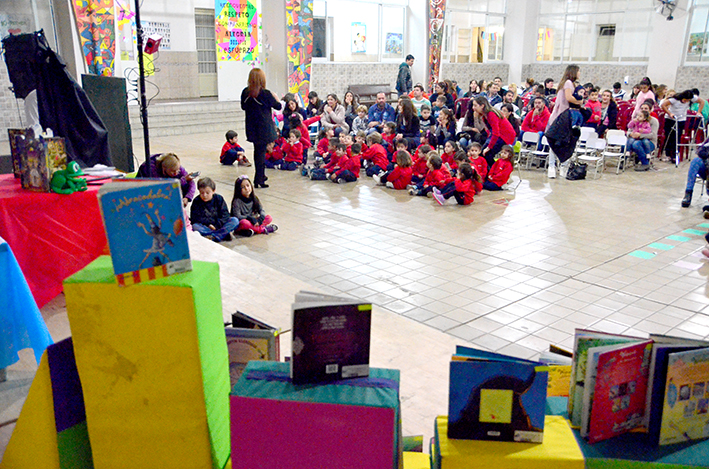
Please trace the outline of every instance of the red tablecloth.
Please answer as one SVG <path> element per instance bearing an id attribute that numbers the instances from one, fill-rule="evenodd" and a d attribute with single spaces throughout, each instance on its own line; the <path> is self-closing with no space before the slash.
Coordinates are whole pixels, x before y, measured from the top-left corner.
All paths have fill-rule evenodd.
<path id="1" fill-rule="evenodd" d="M 0 175 L 0 237 L 5 239 L 13 251 L 36 301 L 40 308 L 61 292 L 63 280 L 81 269 L 107 250 L 107 242 L 97 199 L 97 186 L 89 186 L 88 191 L 65 195 L 27 191 L 22 189 L 19 180 L 10 175 Z"/>

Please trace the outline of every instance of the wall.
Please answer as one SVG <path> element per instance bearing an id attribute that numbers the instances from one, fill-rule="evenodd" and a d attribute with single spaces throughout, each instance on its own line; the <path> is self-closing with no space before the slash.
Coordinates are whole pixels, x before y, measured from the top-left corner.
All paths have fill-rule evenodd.
<path id="1" fill-rule="evenodd" d="M 674 21 L 668 21 L 658 13 L 653 16 L 653 32 L 650 43 L 650 59 L 648 65 L 647 74 L 651 79 L 653 83 L 664 83 L 671 87 L 677 78 L 677 71 L 683 60 L 685 35 L 688 22 L 688 13 L 682 9 L 687 7 L 687 0 L 680 0 L 679 7 L 675 11 L 676 15 Z"/>
<path id="2" fill-rule="evenodd" d="M 647 75 L 647 65 L 641 65 L 589 64 L 579 63 L 580 71 L 580 82 L 585 83 L 590 82 L 602 89 L 606 88 L 610 89 L 617 80 L 623 83 L 623 77 L 630 76 L 629 85 L 622 85 L 623 89 L 630 91 L 633 85 L 638 82 L 641 78 Z M 527 64 L 522 66 L 522 75 L 524 80 L 528 77 L 533 77 L 540 83 L 547 78 L 553 78 L 557 83 L 561 78 L 568 64 Z"/>
<path id="3" fill-rule="evenodd" d="M 266 74 L 268 88 L 274 90 L 278 90 L 279 96 L 286 92 L 287 86 L 287 78 L 288 63 L 287 56 L 285 52 L 286 48 L 287 38 L 285 25 L 286 15 L 285 0 L 277 2 L 275 1 L 261 0 L 263 28 L 262 47 L 263 54 L 262 62 L 265 62 L 262 66 Z M 282 18 L 282 22 L 277 21 L 278 18 Z"/>
<path id="4" fill-rule="evenodd" d="M 396 81 L 399 63 L 384 64 L 380 63 L 313 63 L 311 75 L 311 90 L 317 92 L 321 99 L 328 93 L 334 93 L 342 100 L 349 84 L 377 84 L 390 83 L 391 90 L 395 90 Z"/>
<path id="5" fill-rule="evenodd" d="M 678 91 L 695 88 L 699 89 L 703 98 L 709 97 L 709 67 L 705 66 L 682 66 L 678 68 L 677 73 L 676 80 L 674 88 Z"/>
<path id="6" fill-rule="evenodd" d="M 444 79 L 448 79 L 455 80 L 462 89 L 467 91 L 469 83 L 471 79 L 491 81 L 495 77 L 499 76 L 504 84 L 509 83 L 510 70 L 510 66 L 505 63 L 442 63 L 440 77 Z"/>

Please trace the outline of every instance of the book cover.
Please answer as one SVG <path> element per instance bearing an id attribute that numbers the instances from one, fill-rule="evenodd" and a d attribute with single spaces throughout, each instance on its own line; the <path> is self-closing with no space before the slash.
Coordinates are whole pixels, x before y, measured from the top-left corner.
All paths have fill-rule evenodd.
<path id="1" fill-rule="evenodd" d="M 371 303 L 344 298 L 313 294 L 308 292 L 300 292 L 297 296 L 292 311 L 292 355 L 290 363 L 290 376 L 294 384 L 300 384 L 333 381 L 346 378 L 365 377 L 369 375 L 369 362 L 371 327 Z"/>
<path id="2" fill-rule="evenodd" d="M 21 184 L 23 189 L 40 192 L 49 192 L 51 176 L 50 171 L 47 165 L 46 149 L 41 139 L 37 139 L 26 136 L 17 138 L 16 139 L 17 148 L 20 154 Z"/>
<path id="3" fill-rule="evenodd" d="M 577 329 L 575 333 L 575 339 L 570 384 L 568 408 L 569 412 L 569 417 L 572 427 L 577 428 L 581 428 L 583 400 L 585 384 L 588 349 L 595 347 L 638 341 L 647 340 L 644 338 L 623 336 L 619 335 L 581 329 Z"/>
<path id="4" fill-rule="evenodd" d="M 242 328 L 226 327 L 225 330 L 229 361 L 230 387 L 233 387 L 239 379 L 249 361 L 255 360 L 260 361 L 278 361 L 279 357 L 277 353 L 277 348 L 276 344 L 278 335 L 278 331 L 274 329 L 269 330 L 249 328 Z"/>
<path id="5" fill-rule="evenodd" d="M 464 347 L 457 347 L 457 353 L 453 356 L 450 364 L 449 415 L 448 437 L 454 439 L 467 439 L 542 443 L 543 437 L 547 381 L 548 376 L 547 367 L 540 363 Z"/>
<path id="6" fill-rule="evenodd" d="M 274 335 L 275 349 L 275 354 L 270 360 L 280 361 L 280 337 L 281 333 L 280 329 L 269 325 L 261 321 L 243 313 L 241 311 L 232 312 L 232 321 L 231 326 L 232 328 L 251 329 L 269 331 Z"/>
<path id="7" fill-rule="evenodd" d="M 571 374 L 571 365 L 548 365 L 548 378 L 547 397 L 569 397 L 569 386 Z"/>
<path id="8" fill-rule="evenodd" d="M 680 443 L 709 438 L 709 390 L 707 384 L 709 380 L 709 348 L 671 353 L 668 360 L 665 393 L 659 442 L 660 445 L 666 445 Z"/>
<path id="9" fill-rule="evenodd" d="M 643 424 L 649 369 L 653 341 L 649 340 L 637 343 L 588 349 L 589 359 L 584 400 L 584 422 L 582 422 L 582 435 L 587 436 L 590 443 L 595 443 L 622 434 Z"/>
<path id="10" fill-rule="evenodd" d="M 24 139 L 28 132 L 32 132 L 32 130 L 18 129 L 8 129 L 8 136 L 11 152 L 11 156 L 14 178 L 21 178 L 21 149 L 22 143 L 18 143 L 17 139 Z"/>
<path id="11" fill-rule="evenodd" d="M 99 204 L 104 222 L 115 275 L 119 285 L 126 286 L 187 271 L 192 270 L 183 213 L 181 189 L 178 180 L 144 180 L 136 179 L 131 182 L 108 183 L 101 187 L 98 192 Z"/>

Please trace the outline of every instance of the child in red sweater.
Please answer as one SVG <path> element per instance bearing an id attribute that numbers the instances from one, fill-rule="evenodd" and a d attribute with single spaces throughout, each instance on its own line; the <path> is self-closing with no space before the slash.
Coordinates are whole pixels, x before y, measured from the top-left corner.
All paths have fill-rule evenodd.
<path id="1" fill-rule="evenodd" d="M 276 163 L 283 160 L 283 153 L 281 147 L 285 141 L 281 136 L 274 142 L 269 143 L 266 147 L 265 163 L 265 167 L 273 169 Z"/>
<path id="2" fill-rule="evenodd" d="M 488 167 L 487 160 L 481 155 L 482 147 L 478 142 L 474 142 L 469 145 L 468 150 L 468 157 L 471 164 L 484 181 L 486 177 L 488 172 Z"/>
<path id="3" fill-rule="evenodd" d="M 299 130 L 294 129 L 289 132 L 289 139 L 282 145 L 282 150 L 284 157 L 282 161 L 278 162 L 273 166 L 277 169 L 292 171 L 298 168 L 302 164 L 303 146 L 300 142 L 301 135 Z"/>
<path id="4" fill-rule="evenodd" d="M 371 177 L 375 174 L 378 174 L 386 170 L 389 162 L 387 157 L 387 153 L 382 144 L 382 135 L 377 132 L 372 132 L 367 138 L 368 150 L 360 156 L 365 161 L 366 169 L 366 175 Z"/>
<path id="5" fill-rule="evenodd" d="M 386 150 L 388 155 L 390 156 L 394 153 L 395 149 L 396 123 L 389 121 L 390 122 L 385 122 L 382 128 L 382 138 L 384 142 L 383 145 Z"/>
<path id="6" fill-rule="evenodd" d="M 483 188 L 487 190 L 494 191 L 502 190 L 502 186 L 507 183 L 514 168 L 513 163 L 513 159 L 514 151 L 512 147 L 508 145 L 504 145 L 499 152 L 497 161 L 492 166 L 487 176 L 487 180 L 483 184 Z"/>
<path id="7" fill-rule="evenodd" d="M 366 143 L 366 132 L 362 131 L 358 131 L 354 137 L 354 143 L 357 143 L 361 145 L 361 153 L 365 153 L 368 149 L 368 147 Z"/>
<path id="8" fill-rule="evenodd" d="M 360 169 L 360 159 L 361 146 L 358 144 L 353 144 L 351 150 L 352 156 L 346 156 L 347 147 L 343 144 L 337 144 L 337 153 L 340 154 L 339 166 L 330 176 L 331 181 L 340 184 L 357 181 Z"/>
<path id="9" fill-rule="evenodd" d="M 412 161 L 409 152 L 405 150 L 398 150 L 395 156 L 396 158 L 396 163 L 393 170 L 372 177 L 379 184 L 386 185 L 388 188 L 400 190 L 406 189 L 411 183 L 412 171 Z"/>
<path id="10" fill-rule="evenodd" d="M 417 184 L 423 181 L 428 170 L 427 166 L 428 160 L 428 154 L 434 150 L 428 145 L 421 145 L 417 150 L 412 160 L 412 184 Z"/>
<path id="11" fill-rule="evenodd" d="M 481 179 L 479 175 L 469 163 L 463 163 L 458 167 L 457 178 L 453 181 L 449 182 L 443 189 L 433 188 L 433 198 L 442 206 L 448 198 L 454 197 L 459 205 L 468 205 L 472 203 L 476 193 L 475 182 L 481 183 Z"/>
<path id="12" fill-rule="evenodd" d="M 334 137 L 334 132 L 333 128 L 324 128 L 319 131 L 318 137 L 318 142 L 317 147 L 315 153 L 316 158 L 318 157 L 323 158 L 328 152 L 329 140 Z"/>
<path id="13" fill-rule="evenodd" d="M 312 144 L 310 140 L 309 131 L 300 114 L 294 113 L 289 117 L 290 129 L 294 130 L 298 130 L 300 133 L 299 141 L 302 146 L 302 164 L 306 164 L 308 156 L 308 149 L 311 148 Z"/>
<path id="14" fill-rule="evenodd" d="M 234 162 L 238 161 L 238 166 L 251 166 L 251 164 L 246 157 L 245 151 L 238 143 L 238 132 L 230 130 L 225 133 L 226 142 L 222 148 L 220 156 L 220 163 L 224 165 L 233 165 Z"/>
<path id="15" fill-rule="evenodd" d="M 451 181 L 450 174 L 442 169 L 442 160 L 440 156 L 437 152 L 434 151 L 429 153 L 427 166 L 429 170 L 423 182 L 414 188 L 409 189 L 409 194 L 412 195 L 427 196 L 430 192 L 432 198 L 432 191 L 434 187 L 443 188 L 447 183 Z"/>

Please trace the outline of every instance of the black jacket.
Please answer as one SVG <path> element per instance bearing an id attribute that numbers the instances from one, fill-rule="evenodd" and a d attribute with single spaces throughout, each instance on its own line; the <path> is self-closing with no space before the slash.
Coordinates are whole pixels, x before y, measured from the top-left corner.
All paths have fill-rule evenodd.
<path id="1" fill-rule="evenodd" d="M 215 193 L 209 202 L 205 202 L 198 196 L 193 199 L 190 212 L 190 220 L 193 224 L 198 223 L 206 226 L 213 225 L 218 229 L 222 227 L 229 220 L 230 216 L 228 208 L 224 198 L 220 195 Z"/>
<path id="2" fill-rule="evenodd" d="M 574 152 L 579 135 L 572 131 L 571 109 L 568 109 L 559 115 L 545 133 L 547 139 L 551 148 L 562 163 L 569 159 Z"/>
<path id="3" fill-rule="evenodd" d="M 263 89 L 256 98 L 251 98 L 248 93 L 248 88 L 244 88 L 241 95 L 241 108 L 246 112 L 245 121 L 246 135 L 249 142 L 265 145 L 278 139 L 275 124 L 272 118 L 271 109 L 280 110 L 282 106 L 274 97 L 270 91 Z"/>
<path id="4" fill-rule="evenodd" d="M 598 124 L 597 129 L 597 134 L 602 137 L 607 129 L 617 129 L 617 125 L 618 107 L 614 100 L 611 100 L 608 108 L 607 113 L 608 125 L 604 125 L 602 122 Z"/>

